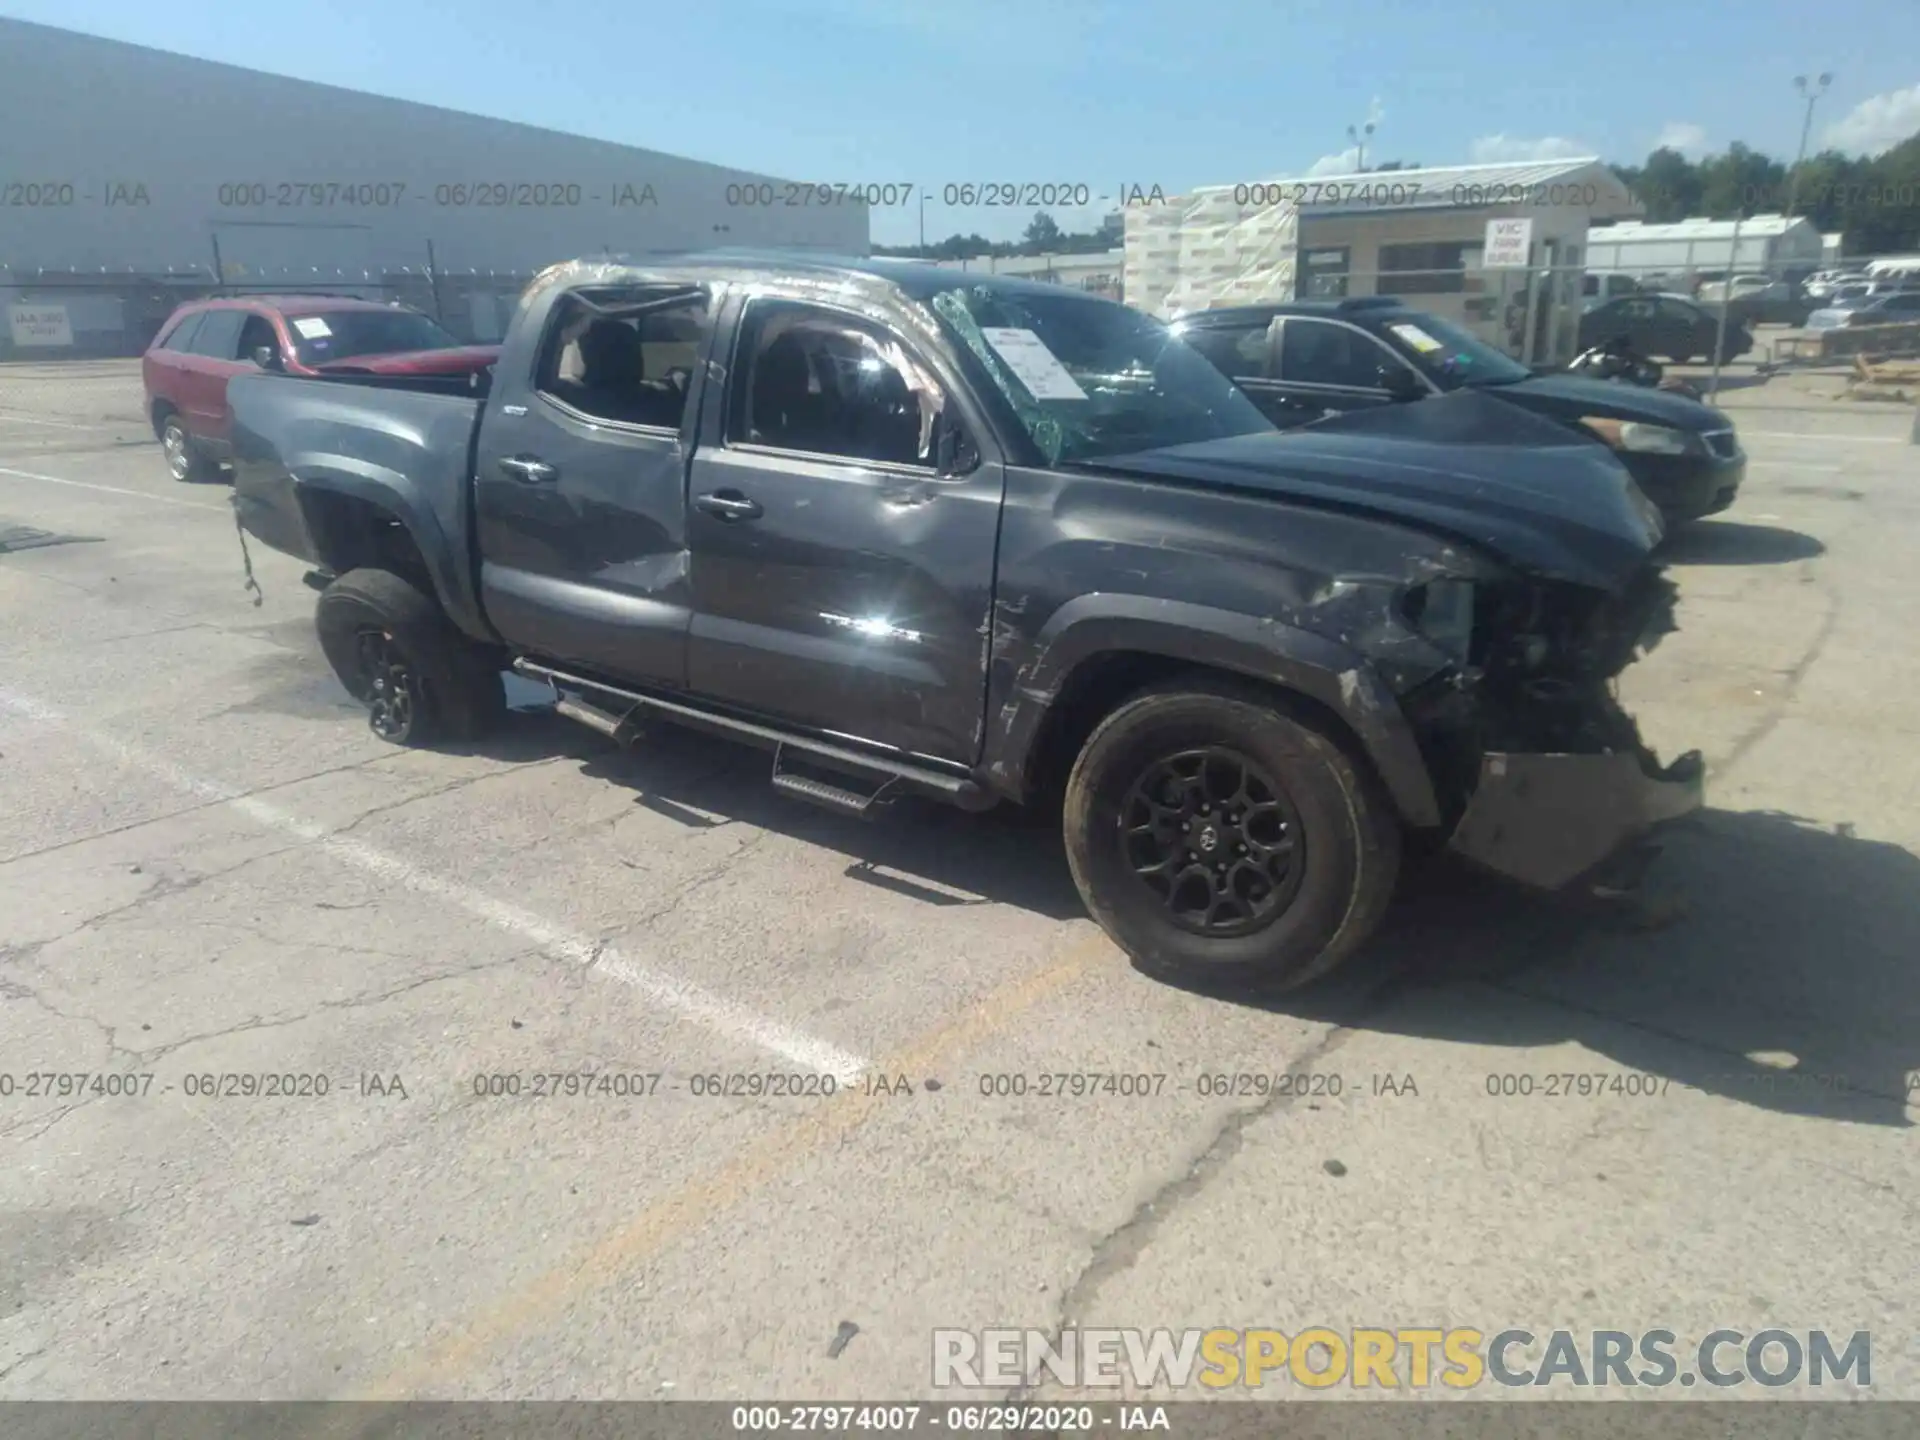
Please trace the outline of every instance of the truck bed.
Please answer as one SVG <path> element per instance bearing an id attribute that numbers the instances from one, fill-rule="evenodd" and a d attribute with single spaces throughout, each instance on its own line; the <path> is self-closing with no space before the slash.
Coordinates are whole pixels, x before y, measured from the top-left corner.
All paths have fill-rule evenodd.
<path id="1" fill-rule="evenodd" d="M 332 568 L 326 518 L 329 508 L 358 499 L 388 512 L 398 508 L 447 601 L 450 617 L 470 634 L 486 637 L 469 560 L 473 462 L 484 393 L 462 377 L 397 377 L 370 375 L 306 378 L 263 373 L 236 377 L 230 382 L 235 510 L 244 531 L 270 547 L 323 569 Z"/>

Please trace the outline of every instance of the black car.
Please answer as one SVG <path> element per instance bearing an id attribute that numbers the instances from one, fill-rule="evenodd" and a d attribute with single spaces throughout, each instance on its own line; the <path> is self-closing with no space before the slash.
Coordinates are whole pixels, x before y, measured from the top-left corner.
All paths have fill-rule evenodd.
<path id="1" fill-rule="evenodd" d="M 1205 359 L 1139 311 L 1057 286 L 879 260 L 720 254 L 556 266 L 521 299 L 487 395 L 425 379 L 250 375 L 234 380 L 236 510 L 248 533 L 315 566 L 321 648 L 380 736 L 405 744 L 474 737 L 503 718 L 502 666 L 553 685 L 561 714 L 627 744 L 653 719 L 687 723 L 771 750 L 771 784 L 790 797 L 857 815 L 909 794 L 972 809 L 1059 797 L 1067 861 L 1091 914 L 1149 972 L 1214 984 L 1238 978 L 1300 984 L 1332 968 L 1374 928 L 1391 893 L 1404 831 L 1428 835 L 1496 872 L 1555 890 L 1600 873 L 1649 827 L 1700 804 L 1699 758 L 1659 766 L 1612 694 L 1613 677 L 1671 624 L 1675 587 L 1652 558 L 1661 519 L 1612 456 L 1542 420 L 1470 391 L 1283 434 Z"/>
<path id="2" fill-rule="evenodd" d="M 1173 328 L 1235 381 L 1276 424 L 1288 429 L 1338 413 L 1469 390 L 1485 392 L 1610 446 L 1671 525 L 1723 510 L 1733 503 L 1747 464 L 1730 418 L 1716 409 L 1672 393 L 1570 375 L 1536 373 L 1453 323 L 1417 310 L 1392 297 L 1357 297 L 1338 301 L 1305 301 L 1205 311 L 1182 318 Z"/>
<path id="3" fill-rule="evenodd" d="M 1578 332 L 1580 348 L 1586 349 L 1623 336 L 1637 353 L 1681 364 L 1713 357 L 1720 321 L 1717 311 L 1680 296 L 1662 293 L 1622 297 L 1585 313 L 1581 318 Z M 1736 300 L 1730 303 L 1720 360 L 1724 363 L 1751 352 L 1754 340 Z"/>

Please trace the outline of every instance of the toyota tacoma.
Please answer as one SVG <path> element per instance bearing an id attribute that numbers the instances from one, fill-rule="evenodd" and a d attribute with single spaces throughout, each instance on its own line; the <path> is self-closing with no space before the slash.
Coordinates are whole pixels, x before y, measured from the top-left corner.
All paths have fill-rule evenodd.
<path id="1" fill-rule="evenodd" d="M 1672 625 L 1674 588 L 1651 558 L 1662 522 L 1611 453 L 1472 390 L 1282 432 L 1199 353 L 1139 311 L 1064 288 L 900 262 L 718 252 L 675 259 L 573 261 L 543 273 L 522 295 L 484 398 L 449 380 L 247 374 L 232 382 L 236 514 L 244 533 L 311 565 L 321 648 L 380 736 L 401 744 L 471 741 L 503 714 L 506 668 L 552 687 L 558 712 L 626 744 L 657 718 L 716 731 L 771 751 L 771 784 L 796 798 L 858 815 L 909 794 L 972 809 L 1057 801 L 1072 875 L 1091 914 L 1144 971 L 1184 983 L 1304 984 L 1352 954 L 1382 917 L 1409 837 L 1540 889 L 1623 888 L 1654 827 L 1701 804 L 1699 755 L 1661 765 L 1613 697 L 1617 674 Z"/>

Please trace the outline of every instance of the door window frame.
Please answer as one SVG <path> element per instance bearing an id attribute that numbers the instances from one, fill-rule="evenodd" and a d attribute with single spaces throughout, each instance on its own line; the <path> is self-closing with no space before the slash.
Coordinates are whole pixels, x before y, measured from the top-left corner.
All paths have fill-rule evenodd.
<path id="1" fill-rule="evenodd" d="M 251 307 L 239 306 L 213 307 L 204 312 L 200 327 L 196 330 L 191 348 L 186 352 L 198 359 L 221 363 L 239 363 L 238 342 L 248 317 L 255 312 Z M 237 323 L 228 346 L 236 352 L 230 355 L 207 352 L 197 348 L 201 337 L 216 318 L 229 315 L 236 317 Z"/>
<path id="2" fill-rule="evenodd" d="M 736 314 L 727 366 L 728 383 L 719 409 L 720 449 L 740 454 L 787 458 L 906 476 L 923 481 L 962 482 L 971 477 L 986 457 L 973 427 L 961 411 L 958 387 L 929 356 L 923 347 L 911 341 L 895 324 L 854 307 L 810 297 L 799 298 L 776 294 L 748 294 Z M 757 345 L 756 313 L 789 309 L 843 318 L 862 331 L 874 332 L 898 345 L 918 367 L 941 387 L 943 403 L 938 413 L 945 421 L 959 425 L 975 461 L 964 472 L 941 472 L 936 463 L 903 463 L 767 444 L 736 437 L 732 431 L 737 386 L 750 386 L 753 378 L 747 366 L 744 348 L 750 334 Z"/>
<path id="3" fill-rule="evenodd" d="M 615 430 L 624 434 L 685 440 L 697 423 L 702 382 L 712 356 L 716 333 L 722 322 L 722 296 L 712 283 L 657 280 L 623 284 L 587 283 L 569 287 L 556 296 L 549 307 L 533 357 L 526 388 L 534 398 L 572 423 Z M 584 299 L 584 291 L 610 290 L 640 293 L 654 290 L 677 293 L 684 304 L 691 305 L 692 297 L 683 292 L 698 291 L 704 303 L 704 333 L 699 345 L 678 424 L 670 427 L 598 415 L 581 409 L 545 388 L 547 363 L 565 326 L 579 318 L 575 311 L 584 306 L 591 316 L 593 302 Z M 659 309 L 672 309 L 663 296 Z"/>
<path id="4" fill-rule="evenodd" d="M 189 311 L 168 327 L 159 340 L 156 348 L 164 353 L 183 355 L 191 354 L 190 344 L 209 311 L 202 308 Z"/>
<path id="5" fill-rule="evenodd" d="M 1391 392 L 1380 386 L 1360 386 L 1293 379 L 1284 373 L 1284 338 L 1287 325 L 1293 322 L 1326 324 L 1349 330 L 1367 339 L 1395 365 L 1412 373 L 1430 395 L 1442 393 L 1441 389 L 1416 365 L 1409 361 L 1378 336 L 1361 326 L 1329 316 L 1307 315 L 1284 315 L 1276 317 L 1270 339 L 1273 368 L 1276 372 L 1275 384 L 1321 393 L 1356 394 L 1391 399 Z"/>
<path id="6" fill-rule="evenodd" d="M 1262 372 L 1257 374 L 1243 374 L 1226 372 L 1235 383 L 1269 383 L 1278 379 L 1274 372 L 1278 356 L 1275 344 L 1275 329 L 1280 317 L 1270 317 L 1266 322 L 1226 321 L 1210 324 L 1198 321 L 1187 326 L 1187 335 L 1203 334 L 1214 336 L 1241 331 L 1260 334 L 1262 349 Z M 1234 341 L 1233 347 L 1237 353 L 1241 341 Z M 1219 364 L 1207 356 L 1211 363 Z"/>

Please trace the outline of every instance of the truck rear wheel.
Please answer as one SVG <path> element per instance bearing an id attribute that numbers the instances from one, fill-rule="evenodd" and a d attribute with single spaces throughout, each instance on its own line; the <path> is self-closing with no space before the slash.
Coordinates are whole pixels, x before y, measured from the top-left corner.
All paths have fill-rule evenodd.
<path id="1" fill-rule="evenodd" d="M 1285 713 L 1257 687 L 1192 677 L 1149 689 L 1118 707 L 1096 728 L 1076 760 L 1068 786 L 1063 824 L 1068 858 L 1076 883 L 1093 917 L 1148 975 L 1205 989 L 1237 985 L 1289 990 L 1330 972 L 1375 930 L 1393 891 L 1401 855 L 1401 829 L 1371 780 L 1333 739 Z"/>
<path id="2" fill-rule="evenodd" d="M 452 626 L 435 599 L 396 573 L 361 567 L 334 580 L 321 595 L 316 610 L 316 629 L 326 658 L 349 693 L 368 706 L 370 728 L 382 738 L 400 745 L 425 746 L 444 740 L 471 740 L 485 734 L 506 710 L 501 676 L 481 650 Z"/>

